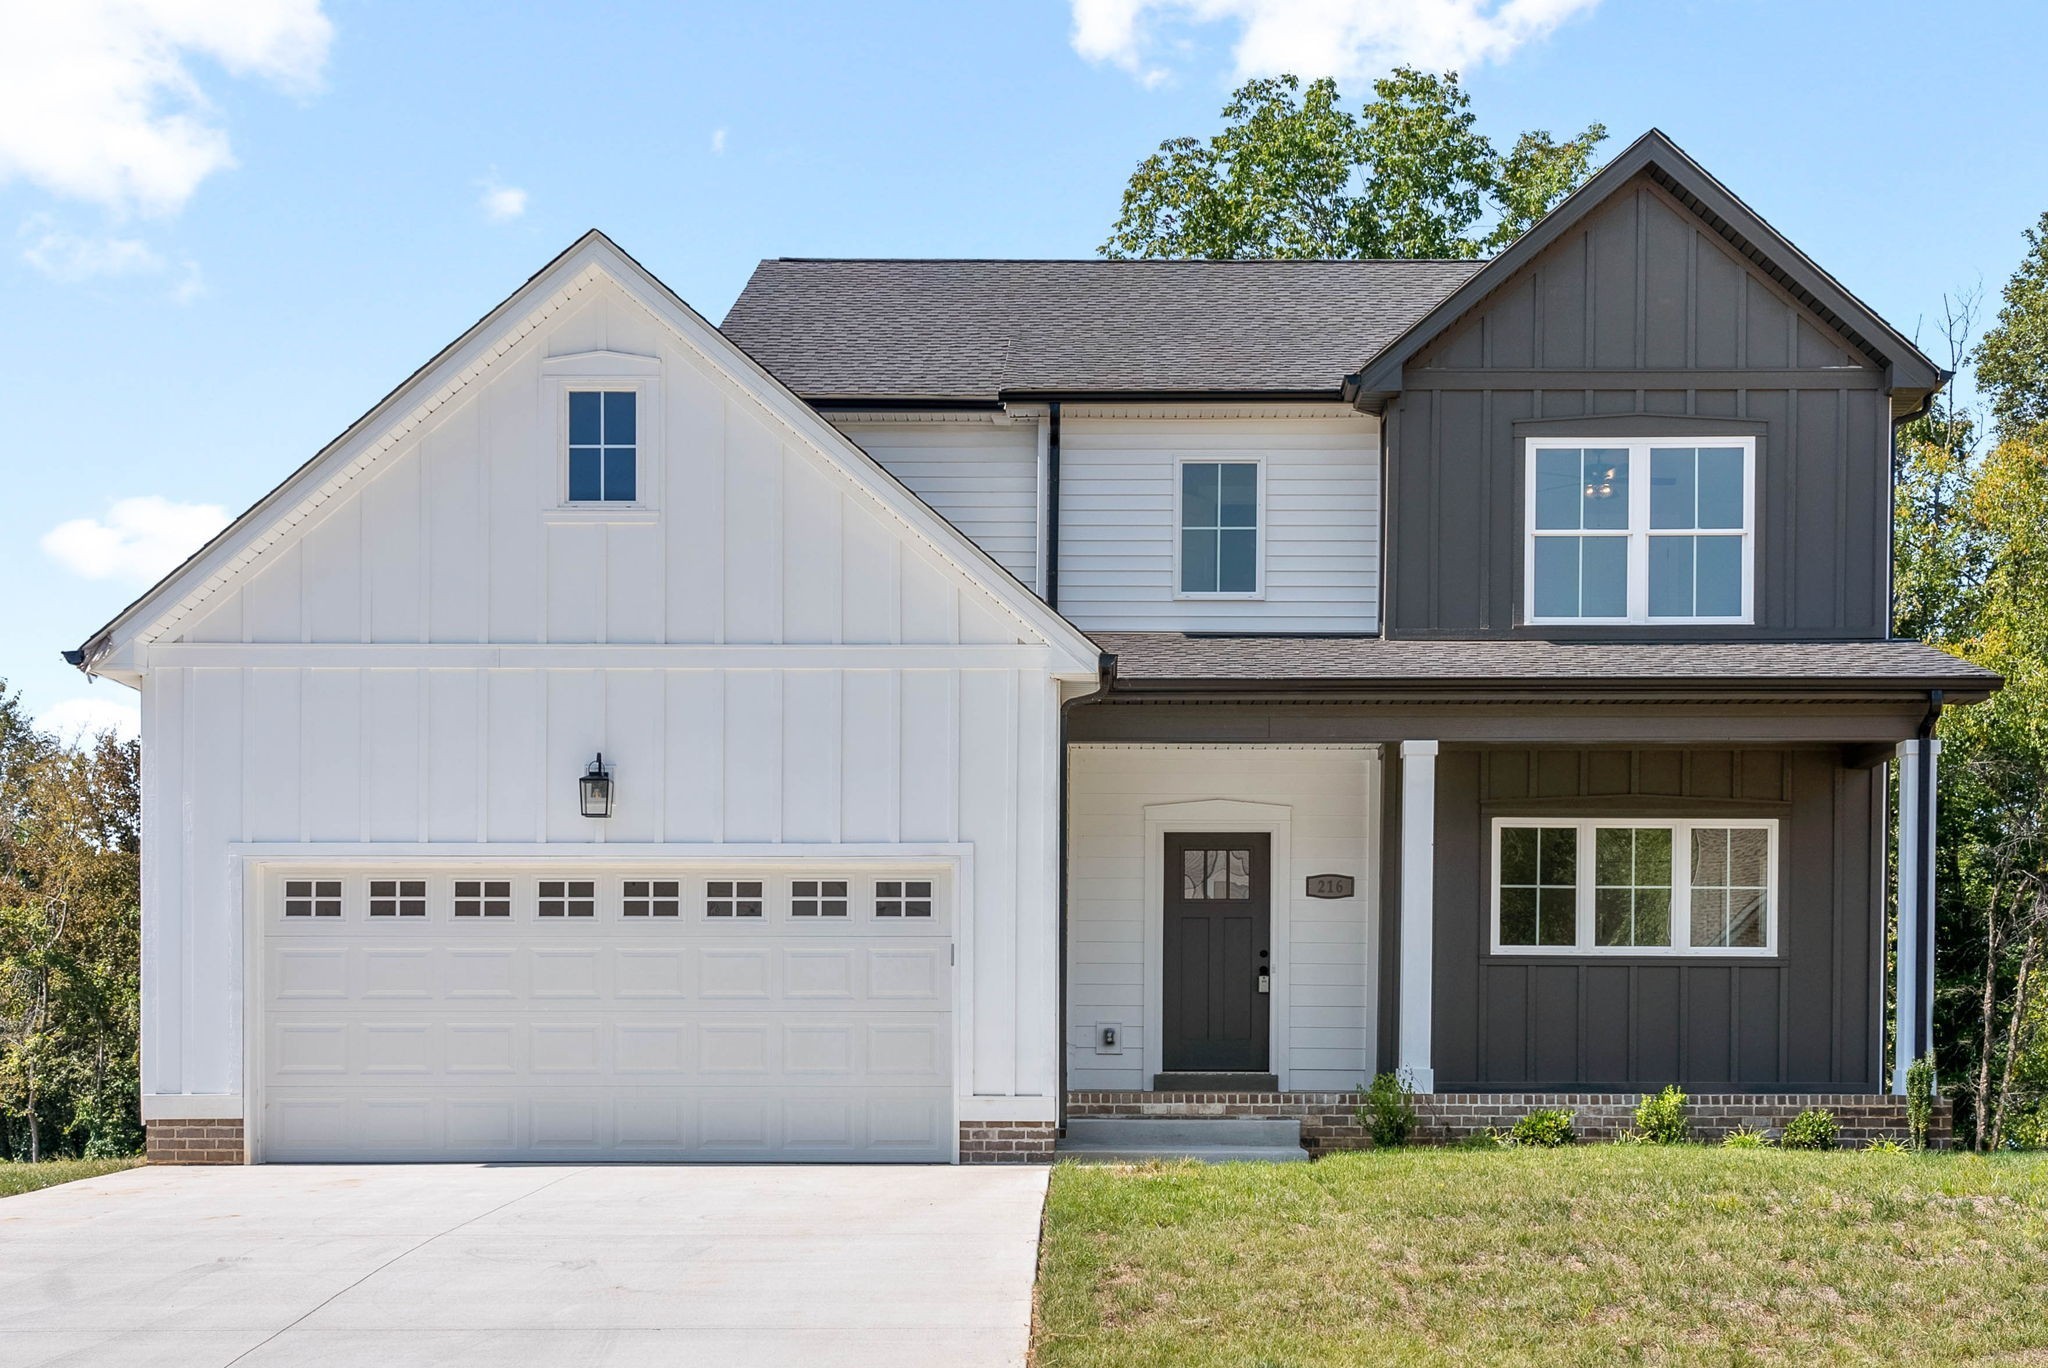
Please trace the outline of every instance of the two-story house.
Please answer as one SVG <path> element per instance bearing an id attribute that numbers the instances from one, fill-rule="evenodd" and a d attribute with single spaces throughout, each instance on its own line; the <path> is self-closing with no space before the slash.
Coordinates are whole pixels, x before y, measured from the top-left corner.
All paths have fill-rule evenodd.
<path id="1" fill-rule="evenodd" d="M 1659 134 L 1645 135 L 1500 257 L 1484 262 L 765 261 L 717 329 L 596 232 L 572 246 L 74 655 L 144 693 L 144 1113 L 158 1158 L 975 1159 L 1043 1157 L 1069 1112 L 1243 1110 L 1314 1116 L 1381 1069 L 1403 1069 L 1431 1106 L 1684 1085 L 1773 1117 L 1815 1094 L 1875 1098 L 1928 1039 L 1934 716 L 1995 689 L 1997 677 L 1889 632 L 1890 433 L 1942 382 L 1939 369 Z M 1900 766 L 1897 1029 L 1904 1047 L 1886 1052 L 1888 766 Z"/>

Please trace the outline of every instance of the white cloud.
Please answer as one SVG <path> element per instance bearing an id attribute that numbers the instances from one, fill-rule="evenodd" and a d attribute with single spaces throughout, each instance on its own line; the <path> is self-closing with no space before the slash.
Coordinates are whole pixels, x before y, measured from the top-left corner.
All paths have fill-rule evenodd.
<path id="1" fill-rule="evenodd" d="M 482 187 L 478 205 L 492 222 L 505 222 L 522 216 L 526 211 L 528 196 L 527 191 L 521 188 L 499 184 L 493 179 L 481 183 Z"/>
<path id="2" fill-rule="evenodd" d="M 713 155 L 722 156 L 725 152 L 727 147 L 728 131 L 726 127 L 719 127 L 712 132 L 710 139 L 710 149 Z"/>
<path id="3" fill-rule="evenodd" d="M 173 502 L 155 495 L 120 500 L 111 505 L 104 520 L 85 518 L 64 522 L 44 535 L 40 544 L 45 553 L 74 573 L 91 580 L 118 580 L 137 585 L 150 585 L 174 568 L 228 522 L 227 512 L 218 505 Z"/>
<path id="4" fill-rule="evenodd" d="M 1086 60 L 1115 64 L 1151 87 L 1167 75 L 1156 54 L 1169 43 L 1161 28 L 1229 22 L 1240 29 L 1233 53 L 1238 78 L 1291 73 L 1306 77 L 1370 78 L 1402 63 L 1430 70 L 1465 70 L 1484 63 L 1505 61 L 1523 44 L 1543 38 L 1567 20 L 1591 12 L 1601 0 L 1073 0 L 1073 47 Z"/>
<path id="5" fill-rule="evenodd" d="M 163 257 L 139 238 L 111 236 L 83 236 L 61 228 L 46 215 L 37 215 L 22 224 L 17 236 L 24 242 L 22 257 L 30 265 L 55 280 L 70 283 L 99 278 L 154 274 L 166 269 Z"/>
<path id="6" fill-rule="evenodd" d="M 75 744 L 110 730 L 124 740 L 139 735 L 140 718 L 138 706 L 111 698 L 74 698 L 57 703 L 40 711 L 36 718 L 38 728 L 56 735 L 65 742 Z"/>
<path id="7" fill-rule="evenodd" d="M 316 89 L 333 31 L 320 0 L 15 0 L 0 6 L 0 185 L 19 177 L 60 196 L 94 202 L 114 213 L 176 213 L 208 175 L 235 164 L 228 137 L 189 62 L 196 57 L 216 64 L 233 78 L 253 78 L 294 93 Z"/>
<path id="8" fill-rule="evenodd" d="M 164 276 L 173 270 L 172 264 L 150 244 L 139 238 L 110 233 L 96 235 L 80 234 L 61 226 L 49 214 L 32 215 L 17 231 L 23 261 L 53 280 L 68 284 L 102 280 Z M 204 292 L 198 263 L 186 259 L 177 270 L 177 276 L 167 295 L 177 304 L 187 304 Z"/>

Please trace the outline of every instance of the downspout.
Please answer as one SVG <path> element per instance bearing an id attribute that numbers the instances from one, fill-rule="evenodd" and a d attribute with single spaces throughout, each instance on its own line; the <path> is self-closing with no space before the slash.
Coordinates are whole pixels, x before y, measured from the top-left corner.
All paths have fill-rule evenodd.
<path id="1" fill-rule="evenodd" d="M 1099 701 L 1109 695 L 1116 681 L 1118 662 L 1116 655 L 1103 651 L 1098 658 L 1098 686 L 1093 690 L 1062 702 L 1060 709 L 1058 754 L 1057 853 L 1057 966 L 1056 970 L 1057 1088 L 1055 1119 L 1057 1133 L 1063 1135 L 1066 1127 L 1068 1060 L 1068 989 L 1067 978 L 1069 905 L 1068 887 L 1069 829 L 1069 771 L 1067 738 L 1069 713 L 1078 705 Z"/>
<path id="2" fill-rule="evenodd" d="M 1931 1050 L 1934 982 L 1935 914 L 1934 828 L 1936 819 L 1936 763 L 1933 736 L 1943 708 L 1943 690 L 1929 692 L 1929 707 L 1915 734 L 1919 766 L 1914 829 L 1917 887 L 1914 900 L 1920 917 L 1916 931 L 1919 942 L 1917 973 L 1919 980 L 1914 1046 L 1909 1059 L 1921 1059 Z"/>
<path id="3" fill-rule="evenodd" d="M 1061 419 L 1061 402 L 1056 399 L 1049 401 L 1047 424 L 1048 439 L 1046 489 L 1046 564 L 1041 575 L 1046 603 L 1057 611 L 1058 605 L 1060 546 Z"/>

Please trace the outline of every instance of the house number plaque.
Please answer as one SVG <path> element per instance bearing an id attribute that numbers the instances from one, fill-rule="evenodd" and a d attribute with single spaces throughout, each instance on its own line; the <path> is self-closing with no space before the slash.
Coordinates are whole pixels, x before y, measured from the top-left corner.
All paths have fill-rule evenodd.
<path id="1" fill-rule="evenodd" d="M 1322 899 L 1343 899 L 1355 896 L 1355 881 L 1353 876 L 1333 874 L 1308 875 L 1306 882 L 1306 893 L 1308 897 Z"/>

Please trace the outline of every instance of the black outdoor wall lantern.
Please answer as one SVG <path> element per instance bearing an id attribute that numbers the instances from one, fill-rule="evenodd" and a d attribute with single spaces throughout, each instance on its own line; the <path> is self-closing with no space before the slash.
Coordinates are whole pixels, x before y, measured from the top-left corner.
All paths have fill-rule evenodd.
<path id="1" fill-rule="evenodd" d="M 613 780 L 605 765 L 600 751 L 584 775 L 579 780 L 579 794 L 581 815 L 587 818 L 607 819 L 612 815 L 614 796 Z"/>

